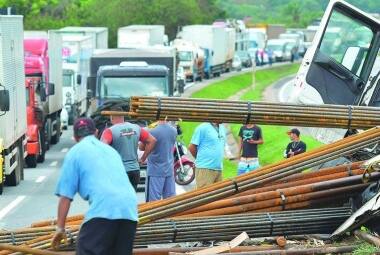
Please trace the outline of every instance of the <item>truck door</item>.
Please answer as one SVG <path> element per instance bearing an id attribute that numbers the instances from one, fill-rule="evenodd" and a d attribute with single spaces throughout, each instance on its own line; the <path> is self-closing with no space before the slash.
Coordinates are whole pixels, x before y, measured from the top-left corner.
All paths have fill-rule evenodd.
<path id="1" fill-rule="evenodd" d="M 296 79 L 296 89 L 298 86 L 299 100 L 304 103 L 333 104 L 340 104 L 342 105 L 358 103 L 369 79 L 376 57 L 379 47 L 379 37 L 380 25 L 378 21 L 362 11 L 343 1 L 339 0 L 331 0 L 321 21 L 320 27 L 316 34 L 312 44 L 305 56 L 302 64 Z"/>

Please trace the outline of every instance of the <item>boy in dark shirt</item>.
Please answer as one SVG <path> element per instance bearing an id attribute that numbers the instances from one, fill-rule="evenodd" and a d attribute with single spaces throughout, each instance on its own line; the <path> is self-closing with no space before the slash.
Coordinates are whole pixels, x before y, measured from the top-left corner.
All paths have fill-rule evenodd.
<path id="1" fill-rule="evenodd" d="M 239 132 L 240 142 L 240 152 L 241 158 L 238 167 L 238 175 L 240 175 L 248 172 L 260 167 L 258 157 L 258 149 L 257 151 L 258 144 L 263 144 L 262 132 L 260 127 L 254 124 L 248 124 L 241 127 Z"/>
<path id="2" fill-rule="evenodd" d="M 306 151 L 306 144 L 300 140 L 300 132 L 298 129 L 294 128 L 287 132 L 292 142 L 288 144 L 286 149 L 284 155 L 285 158 L 289 158 L 296 155 L 300 154 Z"/>

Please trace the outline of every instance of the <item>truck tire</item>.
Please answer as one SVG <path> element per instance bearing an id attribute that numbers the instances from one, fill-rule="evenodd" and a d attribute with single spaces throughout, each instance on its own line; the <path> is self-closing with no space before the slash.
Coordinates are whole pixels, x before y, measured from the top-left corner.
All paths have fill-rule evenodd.
<path id="1" fill-rule="evenodd" d="M 32 168 L 36 168 L 37 164 L 37 155 L 28 155 L 25 160 L 25 162 L 27 166 L 27 167 Z"/>
<path id="2" fill-rule="evenodd" d="M 9 176 L 7 176 L 6 181 L 6 185 L 11 186 L 17 186 L 21 180 L 22 179 L 23 171 L 23 151 L 20 146 L 19 147 L 18 145 L 16 158 L 17 162 L 17 166 Z"/>
<path id="3" fill-rule="evenodd" d="M 37 162 L 39 163 L 43 163 L 45 161 L 46 145 L 45 137 L 44 133 L 42 129 L 40 129 L 38 133 L 39 144 L 40 146 L 40 151 L 37 157 Z"/>
<path id="4" fill-rule="evenodd" d="M 204 75 L 205 79 L 210 79 L 210 76 L 209 72 L 205 72 L 205 77 Z"/>
<path id="5" fill-rule="evenodd" d="M 55 132 L 56 130 L 55 136 L 54 134 L 51 138 L 51 143 L 53 144 L 57 144 L 59 142 L 61 133 L 61 128 L 60 117 L 57 117 L 56 119 L 56 123 L 53 128 L 54 128 Z"/>

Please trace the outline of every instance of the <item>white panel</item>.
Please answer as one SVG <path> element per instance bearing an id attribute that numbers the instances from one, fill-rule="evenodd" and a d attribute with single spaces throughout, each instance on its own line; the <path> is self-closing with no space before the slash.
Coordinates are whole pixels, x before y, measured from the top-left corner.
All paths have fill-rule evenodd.
<path id="1" fill-rule="evenodd" d="M 7 148 L 9 147 L 22 136 L 26 134 L 26 102 L 25 89 L 24 62 L 23 39 L 23 16 L 0 16 L 0 28 L 1 32 L 0 41 L 0 82 L 10 93 L 10 111 L 0 117 L 0 135 L 4 140 L 4 147 Z"/>

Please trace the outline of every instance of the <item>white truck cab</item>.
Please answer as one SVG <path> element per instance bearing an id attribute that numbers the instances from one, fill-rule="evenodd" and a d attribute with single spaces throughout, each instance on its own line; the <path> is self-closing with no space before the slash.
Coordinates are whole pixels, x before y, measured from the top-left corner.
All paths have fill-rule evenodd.
<path id="1" fill-rule="evenodd" d="M 331 0 L 322 19 L 318 30 L 315 35 L 314 39 L 304 58 L 295 80 L 292 94 L 289 101 L 294 103 L 303 104 L 324 104 L 380 106 L 380 84 L 379 80 L 380 62 L 379 54 L 380 40 L 380 21 L 355 7 L 341 0 Z M 323 131 L 318 135 L 329 136 L 325 142 L 331 142 L 341 138 L 347 130 L 334 130 L 335 135 L 328 135 Z"/>

